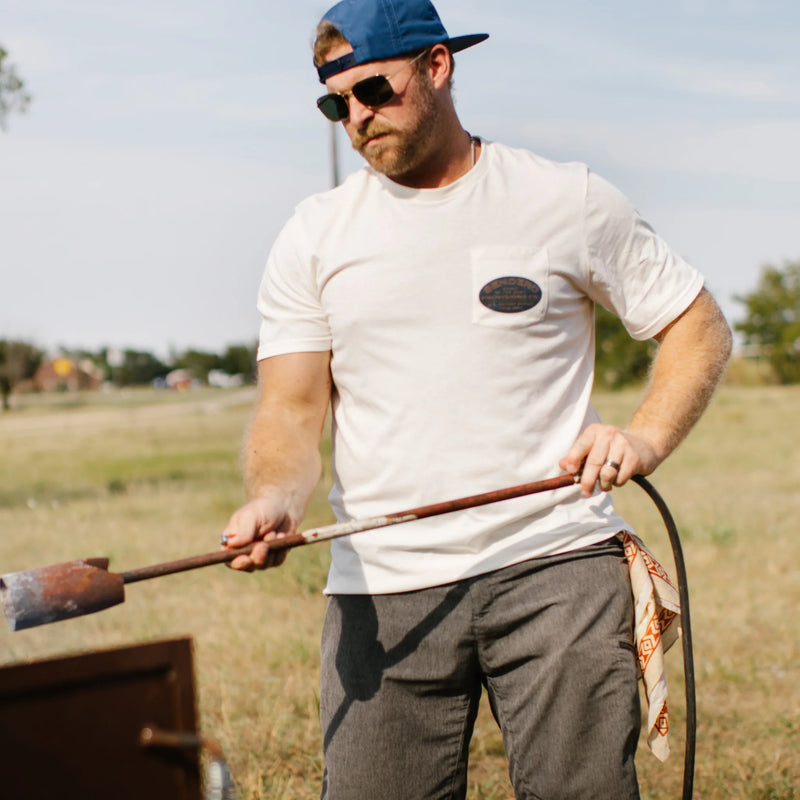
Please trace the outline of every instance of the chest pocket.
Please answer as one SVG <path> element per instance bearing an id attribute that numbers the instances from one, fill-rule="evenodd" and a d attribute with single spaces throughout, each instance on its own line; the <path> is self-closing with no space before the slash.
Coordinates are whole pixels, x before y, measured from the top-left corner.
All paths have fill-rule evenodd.
<path id="1" fill-rule="evenodd" d="M 507 329 L 524 328 L 545 318 L 548 304 L 549 262 L 547 250 L 510 246 L 473 249 L 471 256 L 472 282 L 472 323 Z"/>

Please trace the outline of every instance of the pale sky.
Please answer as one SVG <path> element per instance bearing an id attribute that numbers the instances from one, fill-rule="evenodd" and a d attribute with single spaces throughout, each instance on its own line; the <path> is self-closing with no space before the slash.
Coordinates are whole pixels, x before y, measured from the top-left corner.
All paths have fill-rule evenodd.
<path id="1" fill-rule="evenodd" d="M 166 353 L 191 347 L 218 351 L 228 344 L 254 341 L 259 327 L 254 297 L 270 244 L 300 198 L 330 186 L 329 125 L 313 105 L 321 90 L 311 65 L 310 35 L 330 2 L 258 0 L 0 0 L 0 40 L 34 97 L 27 116 L 13 115 L 0 139 L 0 338 L 24 338 L 45 348 L 114 346 Z M 732 297 L 755 288 L 761 264 L 800 259 L 800 5 L 794 0 L 704 0 L 642 1 L 439 0 L 436 6 L 451 36 L 488 31 L 490 40 L 457 55 L 456 102 L 464 126 L 473 134 L 529 149 L 556 160 L 582 161 L 617 185 L 671 245 L 701 270 L 731 320 L 743 313 Z M 361 165 L 340 131 L 339 148 L 344 174 Z"/>

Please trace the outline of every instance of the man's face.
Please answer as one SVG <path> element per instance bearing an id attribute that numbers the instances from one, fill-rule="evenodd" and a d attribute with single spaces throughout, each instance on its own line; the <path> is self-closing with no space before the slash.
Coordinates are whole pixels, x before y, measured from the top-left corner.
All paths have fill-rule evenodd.
<path id="1" fill-rule="evenodd" d="M 379 74 L 390 76 L 395 95 L 387 104 L 375 109 L 364 106 L 354 96 L 349 98 L 350 116 L 342 123 L 350 138 L 353 147 L 375 170 L 392 178 L 400 178 L 411 173 L 420 166 L 428 154 L 435 139 L 439 110 L 428 71 L 418 71 L 415 63 L 403 68 L 411 59 L 403 57 L 359 65 L 329 78 L 326 83 L 329 92 L 347 93 L 357 81 Z M 333 60 L 352 50 L 348 44 L 332 49 L 326 60 Z"/>

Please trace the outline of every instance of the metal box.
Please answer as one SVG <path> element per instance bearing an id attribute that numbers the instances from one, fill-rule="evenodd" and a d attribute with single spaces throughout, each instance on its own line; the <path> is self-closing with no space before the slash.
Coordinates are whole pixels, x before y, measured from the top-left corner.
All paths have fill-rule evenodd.
<path id="1" fill-rule="evenodd" d="M 5 800 L 48 800 L 55 798 L 78 798 L 92 800 L 201 800 L 201 783 L 191 639 L 176 639 L 0 668 L 0 796 Z M 179 740 L 178 746 L 159 746 L 157 741 L 147 744 L 147 733 L 155 730 Z"/>

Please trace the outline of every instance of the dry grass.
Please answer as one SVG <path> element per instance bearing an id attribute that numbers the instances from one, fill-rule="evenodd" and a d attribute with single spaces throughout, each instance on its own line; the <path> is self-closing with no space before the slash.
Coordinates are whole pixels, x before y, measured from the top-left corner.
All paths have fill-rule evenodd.
<path id="1" fill-rule="evenodd" d="M 800 508 L 797 412 L 800 388 L 725 388 L 688 442 L 652 478 L 677 517 L 689 570 L 698 683 L 699 718 L 696 797 L 705 799 L 794 800 L 800 796 L 800 641 L 795 613 L 800 603 L 800 541 L 796 524 Z M 116 571 L 215 549 L 219 531 L 242 498 L 238 469 L 239 442 L 249 414 L 250 391 L 81 398 L 77 403 L 64 396 L 0 415 L 0 574 L 86 556 L 109 556 Z M 11 663 L 187 634 L 194 638 L 200 715 L 204 732 L 219 739 L 231 760 L 244 800 L 293 800 L 318 797 L 322 766 L 317 718 L 318 637 L 325 603 L 321 593 L 328 557 L 324 544 L 295 551 L 282 569 L 246 576 L 218 567 L 129 586 L 125 604 L 99 614 L 13 634 L 0 624 L 0 663 Z M 673 712 L 673 757 L 663 766 L 643 750 L 639 759 L 644 796 L 650 800 L 680 796 L 683 721 L 680 653 L 676 649 L 668 656 Z M 497 800 L 511 798 L 500 736 L 484 706 L 472 748 L 470 797 Z M 618 491 L 619 507 L 670 565 L 668 543 L 657 514 L 639 488 Z M 635 393 L 599 396 L 596 403 L 607 420 L 624 422 L 636 400 Z M 306 525 L 330 521 L 323 484 L 317 492 Z"/>

